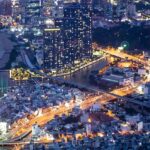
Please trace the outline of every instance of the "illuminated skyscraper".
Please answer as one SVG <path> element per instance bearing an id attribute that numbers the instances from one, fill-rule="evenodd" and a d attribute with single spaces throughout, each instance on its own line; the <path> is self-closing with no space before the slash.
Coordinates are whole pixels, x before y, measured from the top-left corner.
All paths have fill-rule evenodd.
<path id="1" fill-rule="evenodd" d="M 81 51 L 82 55 L 80 56 L 84 59 L 85 58 L 91 58 L 92 56 L 92 7 L 91 3 L 92 5 L 92 0 L 87 0 L 85 3 L 84 0 L 81 4 L 81 8 L 82 22 L 81 36 L 82 44 L 84 45 L 81 45 L 81 49 L 82 49 Z"/>
<path id="2" fill-rule="evenodd" d="M 82 61 L 82 59 L 89 58 L 91 58 L 92 54 L 92 31 L 92 22 L 91 17 L 92 13 L 91 9 L 92 9 L 91 5 L 86 1 L 86 3 L 83 2 L 79 3 L 69 3 L 65 5 L 64 12 L 64 45 L 65 49 L 64 56 L 65 64 L 73 64 L 77 61 Z"/>
<path id="3" fill-rule="evenodd" d="M 75 60 L 79 59 L 81 54 L 80 51 L 80 46 L 78 45 L 83 45 L 80 34 L 80 30 L 82 29 L 82 23 L 81 12 L 79 3 L 69 3 L 65 5 L 64 12 L 64 45 L 65 49 L 64 56 L 64 60 L 65 64 L 74 63 Z"/>
<path id="4" fill-rule="evenodd" d="M 5 16 L 10 15 L 12 14 L 11 1 L 9 0 L 0 0 L 0 15 L 7 15 Z"/>
<path id="5" fill-rule="evenodd" d="M 92 21 L 91 17 L 92 13 L 92 7 L 91 3 L 86 1 L 82 2 L 64 3 L 63 0 L 47 0 L 43 1 L 39 0 L 27 0 L 24 15 L 24 25 L 28 28 L 28 32 L 30 36 L 30 50 L 32 50 L 35 55 L 36 60 L 40 67 L 47 71 L 53 69 L 59 69 L 69 65 L 69 66 L 74 64 L 78 61 L 82 61 L 83 59 L 92 58 Z"/>
<path id="6" fill-rule="evenodd" d="M 90 2 L 79 2 L 67 3 L 67 1 L 64 5 L 61 0 L 58 1 L 52 4 L 52 0 L 49 9 L 48 7 L 48 13 L 46 13 L 50 15 L 46 15 L 47 21 L 44 32 L 44 68 L 47 69 L 57 69 L 61 68 L 65 66 L 72 65 L 79 61 L 81 61 L 84 59 L 91 58 L 92 56 L 92 21 L 91 17 L 92 13 L 92 6 Z"/>
<path id="7" fill-rule="evenodd" d="M 42 65 L 45 71 L 49 70 L 54 69 L 58 70 L 64 66 L 63 61 L 64 44 L 63 29 L 63 1 L 61 0 L 46 0 L 44 4 L 43 13 L 44 18 L 43 25 L 43 35 L 44 39 L 43 54 L 43 65 Z"/>
<path id="8" fill-rule="evenodd" d="M 63 24 L 63 23 L 62 19 L 55 18 L 54 20 L 49 20 L 49 23 L 48 21 L 46 22 L 50 24 L 49 25 L 47 24 L 44 29 L 44 38 L 43 61 L 43 66 L 45 70 L 56 69 L 56 70 L 62 68 L 63 66 L 63 57 L 64 47 L 63 34 L 63 30 L 61 28 Z"/>

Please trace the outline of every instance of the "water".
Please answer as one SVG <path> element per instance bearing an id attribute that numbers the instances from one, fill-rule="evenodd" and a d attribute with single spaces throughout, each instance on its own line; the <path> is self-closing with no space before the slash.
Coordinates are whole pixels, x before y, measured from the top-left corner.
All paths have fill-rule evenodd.
<path id="1" fill-rule="evenodd" d="M 103 67 L 107 65 L 107 61 L 105 58 L 96 63 L 90 66 L 75 73 L 70 76 L 69 76 L 66 78 L 65 79 L 69 81 L 76 82 L 74 83 L 79 83 L 85 85 L 90 86 L 89 80 L 89 76 L 91 72 L 91 71 L 95 70 L 99 70 L 103 68 Z"/>

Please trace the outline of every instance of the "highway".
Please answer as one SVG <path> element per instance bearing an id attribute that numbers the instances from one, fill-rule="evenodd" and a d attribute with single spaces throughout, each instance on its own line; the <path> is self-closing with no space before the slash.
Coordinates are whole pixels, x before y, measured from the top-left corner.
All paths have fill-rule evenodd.
<path id="1" fill-rule="evenodd" d="M 55 118 L 56 114 L 58 116 L 62 116 L 64 114 L 68 115 L 77 104 L 73 101 L 71 101 L 66 105 L 67 104 L 62 104 L 58 106 L 60 107 L 46 108 L 42 111 L 46 112 L 41 115 L 43 116 L 34 116 L 30 121 L 26 123 L 24 120 L 24 118 L 18 121 L 20 124 L 17 125 L 19 126 L 14 125 L 14 127 L 12 124 L 12 131 L 10 133 L 13 140 L 10 141 L 15 141 L 16 137 L 19 137 L 26 133 L 31 131 L 32 125 L 34 125 L 36 123 L 40 126 L 42 127 L 44 125 L 48 122 Z M 87 108 L 99 100 L 99 102 L 104 103 L 105 103 L 115 97 L 111 96 L 109 96 L 109 100 L 108 98 L 106 102 L 105 99 L 106 95 L 99 95 L 97 96 L 93 96 L 86 99 L 80 104 L 81 109 L 85 109 Z"/>
<path id="2" fill-rule="evenodd" d="M 58 106 L 60 107 L 47 108 L 43 109 L 44 114 L 43 112 L 42 116 L 31 116 L 32 119 L 28 122 L 25 122 L 24 118 L 19 120 L 18 119 L 18 123 L 17 127 L 16 124 L 12 125 L 12 131 L 10 132 L 11 138 L 13 140 L 10 140 L 11 142 L 16 141 L 22 137 L 22 135 L 26 135 L 26 133 L 31 132 L 32 126 L 33 125 L 36 123 L 40 126 L 42 127 L 43 126 L 48 122 L 54 119 L 57 114 L 57 116 L 61 116 L 64 114 L 68 115 L 77 104 L 73 101 L 71 101 L 66 105 L 67 104 L 62 104 Z M 102 105 L 107 103 L 108 102 L 117 98 L 121 98 L 127 100 L 126 98 L 122 97 L 133 92 L 132 87 L 130 88 L 124 87 L 126 88 L 123 88 L 106 93 L 106 92 L 98 90 L 99 89 L 92 89 L 90 90 L 100 93 L 97 95 L 88 97 L 80 104 L 80 108 L 84 110 L 85 109 L 89 108 L 91 106 L 95 103 L 98 103 Z M 124 95 L 122 95 L 122 93 L 124 90 Z M 89 90 L 91 89 L 89 88 L 88 88 Z M 118 95 L 115 94 L 117 93 Z M 85 86 L 84 88 L 86 88 Z"/>
<path id="3" fill-rule="evenodd" d="M 122 51 L 112 48 L 108 48 L 104 49 L 99 47 L 98 49 L 101 51 L 103 51 L 103 52 L 112 56 L 114 56 L 122 59 L 126 59 L 141 63 L 142 64 L 146 66 L 144 67 L 150 67 L 150 63 L 147 62 L 149 61 L 146 61 L 143 59 L 137 57 L 133 55 L 128 54 Z"/>
<path id="4" fill-rule="evenodd" d="M 26 122 L 24 118 L 20 119 L 17 123 L 19 124 L 12 124 L 12 129 L 10 133 L 11 140 L 10 141 L 12 142 L 17 141 L 16 138 L 22 137 L 23 139 L 22 135 L 24 135 L 27 133 L 31 132 L 32 128 L 32 126 L 36 123 L 40 126 L 42 127 L 47 123 L 55 118 L 56 114 L 57 116 L 61 116 L 64 114 L 68 115 L 77 104 L 73 101 L 71 101 L 66 105 L 67 104 L 62 104 L 57 107 L 47 108 L 43 109 L 43 113 L 42 116 L 35 116 L 31 115 L 31 118 L 33 118 L 28 121 L 30 122 Z M 95 103 L 104 104 L 114 99 L 119 98 L 135 103 L 141 104 L 141 102 L 134 101 L 133 99 L 130 99 L 123 97 L 134 92 L 136 87 L 126 87 L 114 90 L 110 92 L 108 92 L 102 91 L 98 89 L 94 89 L 93 87 L 89 87 L 82 85 L 73 83 L 68 83 L 74 85 L 75 85 L 78 87 L 87 89 L 96 93 L 100 93 L 98 95 L 87 97 L 84 101 L 80 103 L 80 108 L 84 110 L 85 109 L 89 108 L 91 106 Z M 145 65 L 150 65 L 145 62 L 145 61 L 138 58 L 134 56 L 132 56 L 122 52 L 117 52 L 113 49 L 110 51 L 106 50 L 104 52 L 110 55 L 111 55 L 125 59 L 127 58 L 137 62 L 137 61 Z M 139 84 L 141 84 L 142 83 L 138 83 L 136 86 Z M 66 82 L 68 81 L 64 81 L 62 82 Z"/>

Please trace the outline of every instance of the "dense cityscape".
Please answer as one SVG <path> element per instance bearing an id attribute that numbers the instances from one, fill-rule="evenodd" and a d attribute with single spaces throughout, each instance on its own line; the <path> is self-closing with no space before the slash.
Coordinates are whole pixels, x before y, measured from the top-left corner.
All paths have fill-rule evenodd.
<path id="1" fill-rule="evenodd" d="M 89 150 L 150 150 L 150 0 L 0 0 L 0 150 L 78 150 L 82 149 Z"/>

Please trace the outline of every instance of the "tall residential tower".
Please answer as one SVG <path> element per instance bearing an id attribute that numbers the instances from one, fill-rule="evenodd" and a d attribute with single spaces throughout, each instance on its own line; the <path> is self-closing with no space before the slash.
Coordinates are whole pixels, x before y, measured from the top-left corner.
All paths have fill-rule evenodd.
<path id="1" fill-rule="evenodd" d="M 47 71 L 53 69 L 60 69 L 74 64 L 83 60 L 84 59 L 88 59 L 92 57 L 92 5 L 91 1 L 79 1 L 71 2 L 60 0 L 27 0 L 24 16 L 24 25 L 28 28 L 30 36 L 30 48 L 34 53 L 38 63 L 42 69 Z"/>

